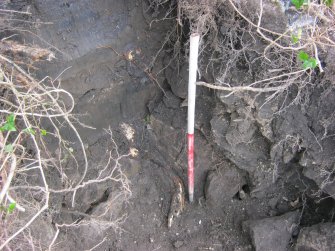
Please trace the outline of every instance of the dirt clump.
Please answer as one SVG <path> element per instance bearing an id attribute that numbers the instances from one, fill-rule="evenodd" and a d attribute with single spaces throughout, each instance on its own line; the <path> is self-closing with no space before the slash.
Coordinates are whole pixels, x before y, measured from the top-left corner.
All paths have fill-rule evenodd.
<path id="1" fill-rule="evenodd" d="M 321 223 L 316 225 L 315 225 L 301 229 L 295 250 L 299 251 L 302 250 L 322 250 L 329 251 L 334 249 L 335 247 L 335 243 L 333 238 L 335 231 L 335 227 L 334 223 Z"/>
<path id="2" fill-rule="evenodd" d="M 205 197 L 207 202 L 215 206 L 216 204 L 217 206 L 230 200 L 241 191 L 243 186 L 246 185 L 245 179 L 241 172 L 233 166 L 229 166 L 213 171 L 209 171 L 207 175 L 205 187 Z"/>
<path id="3" fill-rule="evenodd" d="M 269 250 L 277 251 L 284 250 L 288 250 L 290 241 L 292 237 L 293 232 L 297 226 L 298 221 L 299 217 L 299 212 L 295 211 L 280 216 L 269 218 L 262 219 L 258 220 L 247 221 L 243 223 L 243 228 L 250 233 L 253 244 L 256 250 L 262 251 Z"/>

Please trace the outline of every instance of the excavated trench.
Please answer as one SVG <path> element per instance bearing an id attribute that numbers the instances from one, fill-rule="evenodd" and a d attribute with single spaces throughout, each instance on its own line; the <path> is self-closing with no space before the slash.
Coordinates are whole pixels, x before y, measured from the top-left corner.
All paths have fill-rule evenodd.
<path id="1" fill-rule="evenodd" d="M 321 197 L 317 199 L 310 196 L 318 189 L 315 183 L 303 175 L 299 163 L 301 152 L 293 156 L 279 174 L 280 178 L 269 186 L 269 171 L 265 170 L 270 157 L 271 142 L 262 135 L 259 124 L 239 116 L 239 111 L 229 111 L 231 107 L 239 106 L 240 100 L 221 101 L 216 92 L 200 87 L 197 94 L 196 151 L 196 173 L 195 204 L 187 203 L 181 215 L 174 220 L 171 228 L 166 227 L 171 199 L 176 189 L 174 178 L 179 178 L 185 186 L 187 170 L 185 133 L 187 107 L 185 107 L 187 76 L 187 59 L 176 60 L 166 39 L 177 24 L 173 19 L 164 19 L 164 11 L 151 9 L 146 1 L 89 0 L 77 1 L 34 0 L 28 3 L 36 20 L 53 23 L 36 27 L 36 36 L 25 35 L 27 41 L 46 45 L 56 52 L 56 58 L 53 62 L 40 64 L 40 75 L 55 78 L 60 75 L 61 85 L 73 95 L 76 101 L 75 113 L 80 114 L 80 121 L 96 129 L 78 127 L 87 147 L 90 166 L 93 170 L 109 143 L 109 138 L 105 136 L 104 128 L 112 127 L 119 150 L 125 152 L 132 146 L 139 151 L 137 157 L 132 157 L 122 162 L 123 169 L 131 183 L 132 195 L 127 203 L 114 201 L 113 189 L 103 184 L 79 193 L 79 201 L 74 210 L 89 215 L 110 203 L 114 203 L 115 215 L 128 214 L 119 230 L 99 231 L 99 227 L 62 229 L 55 250 L 86 250 L 105 239 L 97 250 L 252 250 L 283 250 L 282 245 L 289 250 L 298 239 L 300 227 L 334 221 L 334 199 Z M 57 210 L 53 216 L 53 222 L 70 222 L 79 218 L 68 210 L 71 206 L 67 198 L 56 197 L 53 201 L 58 203 Z M 133 139 L 129 140 L 123 135 L 124 124 L 134 130 Z M 265 167 L 262 172 L 255 171 L 253 166 Z M 263 245 L 264 239 L 269 240 L 262 249 L 258 245 Z M 20 1 L 18 9 L 27 7 Z M 277 125 L 286 123 L 280 120 Z"/>

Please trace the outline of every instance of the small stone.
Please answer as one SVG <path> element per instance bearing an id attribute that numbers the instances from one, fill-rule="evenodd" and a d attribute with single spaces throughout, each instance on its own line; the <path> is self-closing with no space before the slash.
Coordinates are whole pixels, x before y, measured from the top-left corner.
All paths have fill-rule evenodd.
<path id="1" fill-rule="evenodd" d="M 154 240 L 151 236 L 149 239 L 150 244 L 151 243 L 155 242 L 154 241 Z"/>
<path id="2" fill-rule="evenodd" d="M 180 240 L 176 241 L 173 243 L 173 245 L 175 248 L 179 248 L 184 244 L 183 241 L 178 241 Z"/>
<path id="3" fill-rule="evenodd" d="M 245 192 L 243 191 L 245 190 L 240 190 L 239 193 L 239 199 L 242 200 L 246 199 L 246 197 L 247 197 Z"/>
<path id="4" fill-rule="evenodd" d="M 295 201 L 291 201 L 290 203 L 291 207 L 296 208 L 298 207 L 299 203 L 299 196 Z"/>
<path id="5" fill-rule="evenodd" d="M 184 99 L 180 105 L 180 107 L 187 107 L 188 105 L 188 99 L 186 99 L 188 98 Z"/>

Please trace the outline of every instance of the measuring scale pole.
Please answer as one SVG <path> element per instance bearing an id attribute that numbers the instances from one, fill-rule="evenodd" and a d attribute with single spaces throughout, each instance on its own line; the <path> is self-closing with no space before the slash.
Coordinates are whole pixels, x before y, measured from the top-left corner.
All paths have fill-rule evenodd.
<path id="1" fill-rule="evenodd" d="M 196 87 L 197 68 L 198 60 L 198 50 L 200 37 L 198 33 L 193 33 L 190 37 L 190 44 L 189 67 L 189 71 L 188 94 L 188 122 L 187 127 L 188 149 L 188 187 L 189 201 L 193 203 L 194 193 L 194 129 L 195 109 Z"/>

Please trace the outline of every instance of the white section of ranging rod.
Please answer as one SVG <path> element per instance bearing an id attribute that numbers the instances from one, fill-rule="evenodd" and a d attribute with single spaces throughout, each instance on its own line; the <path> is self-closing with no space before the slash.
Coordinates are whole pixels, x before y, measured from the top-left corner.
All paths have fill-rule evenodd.
<path id="1" fill-rule="evenodd" d="M 188 93 L 188 124 L 187 128 L 188 130 L 188 134 L 193 134 L 194 132 L 194 128 L 195 108 L 196 86 L 197 71 L 198 59 L 198 50 L 200 37 L 198 33 L 193 33 L 190 37 L 190 45 L 189 66 L 189 72 Z"/>
<path id="2" fill-rule="evenodd" d="M 187 129 L 188 135 L 188 187 L 189 201 L 193 203 L 194 191 L 194 129 L 195 109 L 196 87 L 197 70 L 198 60 L 198 51 L 200 36 L 196 34 L 191 34 L 190 39 L 190 45 L 189 68 L 189 72 L 188 95 L 188 131 Z"/>

